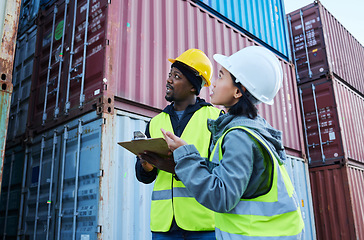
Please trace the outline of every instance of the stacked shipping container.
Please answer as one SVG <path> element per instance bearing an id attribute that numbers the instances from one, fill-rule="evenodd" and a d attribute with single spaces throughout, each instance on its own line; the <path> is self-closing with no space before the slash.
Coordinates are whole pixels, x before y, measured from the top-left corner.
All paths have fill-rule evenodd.
<path id="1" fill-rule="evenodd" d="M 318 239 L 363 239 L 364 206 L 363 197 L 364 187 L 362 179 L 364 178 L 364 154 L 362 150 L 364 122 L 360 114 L 364 108 L 364 48 L 318 1 L 303 8 L 288 14 L 288 21 L 290 28 L 292 49 L 295 63 L 305 131 L 307 154 L 310 165 L 310 171 Z"/>
<path id="2" fill-rule="evenodd" d="M 360 93 L 364 94 L 364 85 L 362 84 L 364 73 L 364 48 L 321 3 L 316 2 L 293 12 L 287 15 L 291 41 L 291 48 L 293 52 L 294 62 L 297 69 L 297 79 L 299 84 L 322 78 L 328 74 L 332 75 L 347 83 Z"/>
<path id="3" fill-rule="evenodd" d="M 25 153 L 23 146 L 16 146 L 14 147 L 8 147 L 5 154 L 3 171 L 0 202 L 0 236 L 6 236 L 6 239 L 14 238 L 17 234 L 18 228 L 18 221 L 21 192 L 22 188 L 23 168 Z"/>
<path id="4" fill-rule="evenodd" d="M 246 34 L 259 43 L 273 50 L 277 54 L 287 60 L 291 59 L 290 55 L 287 25 L 285 21 L 285 13 L 283 3 L 283 1 L 271 0 L 263 0 L 258 2 L 253 0 L 195 0 L 196 3 L 227 22 Z"/>
<path id="5" fill-rule="evenodd" d="M 8 144 L 19 144 L 22 138 L 26 131 L 26 126 L 28 113 L 29 103 L 29 97 L 31 85 L 31 80 L 33 72 L 34 53 L 35 49 L 36 37 L 36 26 L 34 26 L 29 29 L 22 35 L 17 38 L 17 42 L 13 74 L 13 91 L 10 111 L 9 120 L 7 139 Z"/>
<path id="6" fill-rule="evenodd" d="M 212 59 L 213 53 L 231 54 L 241 48 L 258 44 L 229 25 L 219 23 L 212 15 L 198 13 L 202 11 L 197 6 L 189 7 L 192 3 L 181 1 L 170 3 L 140 1 L 130 2 L 129 8 L 121 8 L 123 15 L 110 16 L 111 12 L 106 1 L 93 1 L 87 9 L 87 1 L 79 1 L 77 9 L 70 3 L 67 11 L 70 15 L 65 14 L 63 1 L 59 1 L 55 12 L 55 7 L 51 7 L 40 25 L 38 33 L 38 44 L 36 54 L 37 59 L 34 70 L 28 127 L 37 134 L 64 121 L 93 110 L 111 113 L 113 104 L 123 109 L 149 116 L 153 116 L 168 103 L 163 99 L 165 80 L 169 70 L 168 57 L 177 56 L 186 49 L 194 47 L 203 50 Z M 288 152 L 295 156 L 302 157 L 303 140 L 301 132 L 300 113 L 298 106 L 295 82 L 290 80 L 294 78 L 293 66 L 286 61 L 281 60 L 284 71 L 284 86 L 275 106 L 260 106 L 260 113 L 277 128 L 286 131 L 284 138 Z M 63 48 L 61 38 L 49 40 L 54 29 L 61 28 L 64 22 L 70 22 L 66 25 Z M 85 16 L 88 8 L 90 12 L 88 48 L 84 49 L 84 36 Z M 209 98 L 209 89 L 203 89 L 200 94 L 205 100 Z M 107 21 L 120 22 L 120 28 L 108 30 L 113 26 Z M 73 36 L 73 30 L 74 8 L 76 11 L 75 32 Z M 133 104 L 147 110 L 148 112 L 133 109 Z M 176 25 L 180 31 L 172 30 Z M 214 62 L 214 70 L 219 68 Z M 150 14 L 151 10 L 159 14 Z M 72 47 L 73 38 L 76 46 Z M 275 116 L 278 111 L 282 116 Z M 71 74 L 65 74 L 70 69 Z M 185 16 L 189 16 L 186 23 Z M 172 15 L 167 11 L 173 11 Z"/>
<path id="7" fill-rule="evenodd" d="M 35 57 L 29 105 L 28 124 L 29 137 L 28 150 L 24 157 L 26 173 L 23 177 L 24 187 L 20 206 L 19 236 L 32 239 L 39 238 L 62 239 L 78 238 L 93 239 L 99 238 L 110 239 L 150 239 L 149 222 L 149 206 L 152 185 L 144 185 L 136 182 L 134 170 L 135 157 L 116 145 L 118 141 L 130 140 L 133 130 L 144 130 L 147 121 L 161 111 L 167 103 L 163 98 L 165 82 L 170 65 L 166 58 L 176 56 L 189 48 L 200 48 L 211 58 L 214 53 L 229 55 L 245 47 L 259 44 L 237 29 L 208 12 L 191 1 L 159 1 L 128 0 L 109 2 L 104 0 L 60 1 L 50 5 L 39 19 Z M 284 82 L 273 106 L 259 105 L 260 114 L 274 126 L 284 132 L 284 142 L 289 157 L 286 164 L 299 196 L 303 215 L 306 224 L 305 239 L 315 238 L 307 165 L 302 158 L 305 154 L 299 102 L 293 65 L 280 58 L 284 74 Z M 209 91 L 205 88 L 199 95 L 208 100 Z M 219 68 L 214 61 L 214 70 Z"/>
<path id="8" fill-rule="evenodd" d="M 2 139 L 6 142 L 6 150 L 5 152 L 3 173 L 0 177 L 0 183 L 2 178 L 0 203 L 0 237 L 4 239 L 11 239 L 16 237 L 18 229 L 17 230 L 19 215 L 20 213 L 19 208 L 22 186 L 23 168 L 25 149 L 22 143 L 26 129 L 26 124 L 28 112 L 28 105 L 31 81 L 31 77 L 33 69 L 34 48 L 36 40 L 36 30 L 35 21 L 38 13 L 39 5 L 39 1 L 35 0 L 30 1 L 22 1 L 19 16 L 17 40 L 13 64 L 12 81 L 12 90 L 11 101 L 9 97 L 10 112 L 8 117 L 0 116 L 8 120 L 8 128 L 6 136 Z M 5 106 L 2 101 L 1 107 Z"/>

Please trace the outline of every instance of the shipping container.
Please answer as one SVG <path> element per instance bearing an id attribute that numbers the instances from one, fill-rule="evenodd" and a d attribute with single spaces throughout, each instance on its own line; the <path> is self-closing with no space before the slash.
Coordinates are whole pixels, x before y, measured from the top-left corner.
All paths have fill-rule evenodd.
<path id="1" fill-rule="evenodd" d="M 40 16 L 38 30 L 35 56 L 36 60 L 33 75 L 31 101 L 30 107 L 31 113 L 28 117 L 28 125 L 32 128 L 40 127 L 46 124 L 53 127 L 92 110 L 99 109 L 98 104 L 104 102 L 103 97 L 107 95 L 107 88 L 103 90 L 105 81 L 103 74 L 105 55 L 105 39 L 108 4 L 106 0 L 98 1 L 66 1 L 60 0 L 47 9 L 44 15 Z M 106 103 L 113 101 L 113 98 L 107 98 Z"/>
<path id="2" fill-rule="evenodd" d="M 99 198 L 100 156 L 101 126 L 102 120 L 94 114 L 86 116 L 62 126 L 34 137 L 30 145 L 28 154 L 29 162 L 27 170 L 26 188 L 23 224 L 21 228 L 23 234 L 31 239 L 72 239 L 74 233 L 78 240 L 88 236 L 88 239 L 96 239 L 96 233 L 98 224 L 96 216 L 97 216 Z"/>
<path id="3" fill-rule="evenodd" d="M 149 118 L 115 109 L 113 114 L 105 114 L 101 117 L 94 111 L 56 128 L 52 129 L 34 137 L 28 147 L 28 161 L 24 194 L 24 208 L 19 233 L 27 239 L 45 239 L 48 235 L 48 239 L 70 239 L 75 235 L 77 239 L 151 239 L 150 225 L 150 203 L 153 184 L 143 184 L 137 181 L 135 175 L 135 155 L 120 147 L 117 142 L 131 140 L 134 130 L 144 131 Z M 307 163 L 301 158 L 289 156 L 285 164 L 299 197 L 302 214 L 305 222 L 305 239 L 315 239 L 315 233 L 313 212 Z"/>
<path id="4" fill-rule="evenodd" d="M 0 91 L 0 187 L 1 187 L 3 172 L 4 157 L 6 142 L 8 123 L 9 117 L 9 113 L 11 101 L 11 97 L 13 89 L 13 85 L 12 85 L 11 81 L 3 81 L 1 78 L 0 83 L 1 88 Z M 9 69 L 4 69 L 4 73 L 2 68 L 1 69 L 2 73 L 0 74 L 6 78 L 6 74 Z M 1 61 L 5 59 L 0 59 L 0 68 L 4 65 L 1 65 L 7 61 Z"/>
<path id="5" fill-rule="evenodd" d="M 319 1 L 315 2 L 293 12 L 287 15 L 290 32 L 292 54 L 297 71 L 297 79 L 299 84 L 322 78 L 329 73 L 346 82 L 362 94 L 364 94 L 364 48 L 345 28 Z"/>
<path id="6" fill-rule="evenodd" d="M 78 239 L 125 239 L 146 239 L 151 238 L 149 223 L 150 201 L 153 184 L 145 185 L 138 182 L 135 177 L 135 156 L 117 145 L 117 141 L 131 140 L 134 130 L 144 130 L 148 118 L 125 113 L 121 113 L 114 116 L 110 115 L 102 118 L 94 111 L 88 114 L 42 134 L 34 137 L 28 152 L 29 163 L 27 168 L 23 222 L 20 233 L 24 234 L 25 238 L 34 239 L 70 239 L 74 236 Z"/>
<path id="7" fill-rule="evenodd" d="M 25 134 L 27 121 L 29 103 L 29 99 L 31 84 L 31 79 L 33 71 L 33 67 L 34 55 L 36 39 L 36 26 L 34 26 L 29 29 L 24 34 L 17 37 L 17 41 L 14 64 L 13 73 L 13 91 L 10 110 L 8 127 L 7 140 L 8 144 L 11 141 L 15 142 L 22 140 L 19 137 Z"/>
<path id="8" fill-rule="evenodd" d="M 22 35 L 31 28 L 36 25 L 36 19 L 38 16 L 40 5 L 40 1 L 42 0 L 22 0 L 21 3 L 21 8 L 19 17 L 18 28 L 18 35 Z"/>
<path id="9" fill-rule="evenodd" d="M 247 46 L 258 45 L 255 41 L 191 1 L 145 1 L 141 0 L 135 1 L 124 0 L 110 3 L 103 1 L 92 1 L 89 6 L 86 1 L 79 1 L 76 8 L 70 2 L 66 7 L 63 1 L 57 1 L 57 12 L 54 6 L 49 8 L 45 16 L 41 18 L 38 31 L 36 56 L 28 120 L 29 129 L 38 134 L 71 119 L 93 110 L 111 113 L 115 107 L 146 116 L 153 117 L 167 105 L 164 96 L 165 83 L 170 67 L 167 58 L 176 57 L 189 48 L 200 48 L 212 59 L 213 54 L 218 53 L 229 55 Z M 304 146 L 298 97 L 293 65 L 280 58 L 284 74 L 284 86 L 276 99 L 276 104 L 272 106 L 260 106 L 260 114 L 277 128 L 284 131 L 283 140 L 290 155 L 302 157 Z M 209 102 L 209 88 L 201 90 L 200 96 Z M 215 79 L 219 66 L 213 61 Z M 89 23 L 87 29 L 85 20 L 88 11 Z M 75 23 L 75 33 L 73 33 L 73 23 Z M 73 17 L 76 9 L 76 21 Z M 85 39 L 85 28 L 88 34 Z M 86 39 L 87 45 L 83 45 Z M 62 48 L 62 38 L 64 43 Z"/>
<path id="10" fill-rule="evenodd" d="M 307 154 L 310 166 L 316 166 L 334 164 L 342 164 L 342 161 L 349 160 L 364 163 L 364 152 L 361 147 L 364 141 L 364 134 L 362 130 L 364 127 L 364 121 L 361 114 L 364 109 L 364 98 L 338 79 L 332 76 L 332 79 L 323 79 L 310 83 L 303 84 L 299 86 L 300 95 L 302 100 L 302 108 L 306 140 Z"/>
<path id="11" fill-rule="evenodd" d="M 323 240 L 350 239 L 364 239 L 364 188 L 364 165 L 350 162 L 343 166 L 341 165 L 335 165 L 311 168 L 309 169 L 310 173 L 311 186 L 316 228 L 317 239 Z"/>
<path id="12" fill-rule="evenodd" d="M 273 50 L 277 54 L 287 60 L 291 59 L 291 53 L 289 47 L 288 30 L 285 18 L 284 1 L 280 0 L 264 0 L 259 2 L 252 0 L 195 0 L 196 3 L 213 14 L 232 25 L 249 36 L 256 41 L 265 46 Z"/>
<path id="13" fill-rule="evenodd" d="M 303 220 L 304 220 L 304 233 L 302 239 L 307 240 L 311 240 L 316 239 L 315 221 L 314 219 L 312 199 L 310 181 L 309 175 L 308 164 L 304 159 L 290 156 L 287 156 L 287 159 L 284 165 L 289 175 L 295 189 L 298 198 Z"/>
<path id="14" fill-rule="evenodd" d="M 8 149 L 7 148 L 4 159 L 3 178 L 1 189 L 0 204 L 0 237 L 3 239 L 14 239 L 17 234 L 19 210 L 21 199 L 22 182 L 24 173 L 23 171 L 25 155 L 25 148 L 19 145 Z"/>

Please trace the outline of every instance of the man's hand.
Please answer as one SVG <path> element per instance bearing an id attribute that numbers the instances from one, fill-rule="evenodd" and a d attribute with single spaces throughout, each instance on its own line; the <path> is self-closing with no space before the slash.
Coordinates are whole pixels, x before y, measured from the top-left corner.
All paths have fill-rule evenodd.
<path id="1" fill-rule="evenodd" d="M 146 152 L 139 154 L 139 158 L 144 161 L 148 162 L 149 165 L 153 165 L 159 169 L 170 173 L 175 174 L 175 169 L 174 171 L 175 166 L 175 162 L 174 162 L 172 153 L 170 151 L 169 157 L 162 157 L 155 153 L 146 151 Z"/>
<path id="2" fill-rule="evenodd" d="M 147 172 L 149 172 L 153 170 L 154 168 L 154 166 L 143 159 L 139 157 L 141 165 L 142 165 L 143 169 Z"/>
<path id="3" fill-rule="evenodd" d="M 183 146 L 188 144 L 183 140 L 172 133 L 171 132 L 167 132 L 163 129 L 161 129 L 162 132 L 167 143 L 169 148 L 172 152 L 179 147 Z"/>

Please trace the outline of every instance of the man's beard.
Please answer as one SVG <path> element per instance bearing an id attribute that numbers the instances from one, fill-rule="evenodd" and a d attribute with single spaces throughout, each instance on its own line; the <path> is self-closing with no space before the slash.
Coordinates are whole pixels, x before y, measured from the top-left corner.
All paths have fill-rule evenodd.
<path id="1" fill-rule="evenodd" d="M 169 102 L 170 102 L 174 101 L 174 97 L 172 96 L 167 96 L 166 94 L 165 99 Z"/>

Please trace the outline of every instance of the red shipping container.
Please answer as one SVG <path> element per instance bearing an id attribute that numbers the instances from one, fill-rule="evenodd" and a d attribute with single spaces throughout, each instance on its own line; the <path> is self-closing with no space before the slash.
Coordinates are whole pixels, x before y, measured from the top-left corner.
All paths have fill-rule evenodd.
<path id="1" fill-rule="evenodd" d="M 93 110 L 111 112 L 115 108 L 151 117 L 157 114 L 168 104 L 164 99 L 166 78 L 170 69 L 168 58 L 176 57 L 189 48 L 198 48 L 205 52 L 211 60 L 214 53 L 229 55 L 245 47 L 258 44 L 245 35 L 192 2 L 180 0 L 170 1 L 157 0 L 153 1 L 133 0 L 113 1 L 109 3 L 105 0 L 94 0 L 90 2 L 88 35 L 86 49 L 85 68 L 83 72 L 83 59 L 87 6 L 87 0 L 78 1 L 75 22 L 73 14 L 74 10 L 73 1 L 67 8 L 67 14 L 64 18 L 64 1 L 58 1 L 58 11 L 53 25 L 54 6 L 50 7 L 40 21 L 38 32 L 37 64 L 35 64 L 32 89 L 31 104 L 34 110 L 29 111 L 29 128 L 39 133 L 85 112 Z M 299 157 L 304 154 L 303 132 L 293 65 L 280 58 L 284 74 L 283 87 L 278 94 L 273 106 L 263 105 L 259 106 L 260 114 L 275 127 L 284 132 L 283 138 L 288 154 Z M 59 78 L 59 55 L 63 56 L 59 95 L 59 117 L 53 120 L 56 96 L 50 95 L 46 98 L 44 92 L 52 92 L 56 85 L 52 85 L 53 80 L 46 91 L 47 75 L 49 71 L 50 79 Z M 80 109 L 80 102 L 82 77 L 77 79 L 85 71 L 84 88 L 85 101 Z M 55 26 L 52 51 L 50 69 L 48 68 L 52 31 L 52 26 Z M 209 88 L 201 90 L 200 96 L 209 102 Z M 62 33 L 60 25 L 62 19 L 66 24 L 64 33 L 64 45 L 62 49 Z M 45 103 L 44 99 L 48 99 L 46 107 L 47 118 L 42 127 L 42 121 Z M 213 61 L 215 79 L 219 66 Z M 71 85 L 67 86 L 69 69 L 73 70 L 70 75 Z M 68 115 L 63 114 L 69 101 Z M 74 21 L 75 23 L 74 42 L 72 32 Z M 70 97 L 67 102 L 67 91 Z"/>
<path id="2" fill-rule="evenodd" d="M 302 97 L 302 105 L 306 130 L 307 155 L 311 166 L 315 166 L 341 163 L 342 161 L 349 160 L 364 163 L 364 153 L 363 149 L 364 135 L 364 121 L 361 114 L 364 110 L 364 98 L 338 79 L 332 76 L 332 79 L 323 79 L 310 83 L 303 84 L 298 87 Z"/>
<path id="3" fill-rule="evenodd" d="M 343 166 L 339 165 L 335 165 L 320 167 L 310 168 L 310 177 L 316 229 L 317 239 L 323 240 L 356 239 L 364 239 L 364 201 L 364 164 L 359 165 L 355 163 L 350 162 Z"/>
<path id="4" fill-rule="evenodd" d="M 297 79 L 300 84 L 321 78 L 328 73 L 330 73 L 343 80 L 363 94 L 364 94 L 364 48 L 341 24 L 319 1 L 315 2 L 295 11 L 291 13 L 287 14 L 290 36 L 294 62 L 297 69 Z"/>

